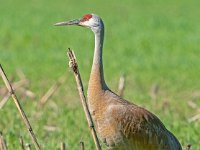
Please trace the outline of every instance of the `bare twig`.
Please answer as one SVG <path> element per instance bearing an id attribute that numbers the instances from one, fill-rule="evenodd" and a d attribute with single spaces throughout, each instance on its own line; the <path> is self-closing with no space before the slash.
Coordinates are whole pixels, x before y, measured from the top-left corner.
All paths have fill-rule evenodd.
<path id="1" fill-rule="evenodd" d="M 88 104 L 87 106 L 86 98 L 84 94 L 84 91 L 81 78 L 78 68 L 78 66 L 75 55 L 73 51 L 69 49 L 67 53 L 69 58 L 69 64 L 71 69 L 73 70 L 75 79 L 76 81 L 79 94 L 82 105 L 85 113 L 88 124 L 88 125 L 90 128 L 91 133 L 93 137 L 94 142 L 97 150 L 101 150 L 101 147 L 98 139 L 97 134 L 94 127 L 94 123 L 93 123 L 91 115 L 89 111 Z"/>
<path id="2" fill-rule="evenodd" d="M 189 122 L 191 122 L 195 121 L 200 120 L 200 113 L 188 119 Z"/>
<path id="3" fill-rule="evenodd" d="M 64 142 L 61 142 L 60 149 L 61 150 L 66 150 L 66 147 Z"/>
<path id="4" fill-rule="evenodd" d="M 196 105 L 193 101 L 189 100 L 188 103 L 188 104 L 192 109 L 196 109 L 198 107 L 197 104 Z"/>
<path id="5" fill-rule="evenodd" d="M 35 96 L 35 94 L 31 91 L 26 89 L 27 85 L 28 87 L 29 81 L 25 78 L 22 79 L 18 81 L 14 82 L 9 81 L 11 82 L 9 83 L 12 83 L 13 90 L 17 89 L 20 93 L 22 93 L 23 96 L 27 96 L 31 98 L 34 98 Z M 3 95 L 7 94 L 8 92 L 7 93 L 7 88 L 5 87 L 0 89 L 0 94 Z"/>
<path id="6" fill-rule="evenodd" d="M 48 100 L 55 92 L 58 88 L 66 79 L 67 78 L 63 76 L 59 78 L 57 82 L 53 84 L 43 97 L 41 98 L 40 103 L 42 105 L 44 105 Z"/>
<path id="7" fill-rule="evenodd" d="M 40 150 L 40 147 L 38 143 L 34 133 L 31 126 L 25 113 L 22 108 L 16 95 L 8 79 L 7 78 L 7 77 L 0 63 L 0 73 L 5 84 L 15 103 L 16 106 L 25 124 L 30 135 L 35 146 L 36 150 Z"/>
<path id="8" fill-rule="evenodd" d="M 19 81 L 24 81 L 25 83 L 23 87 L 22 85 L 20 88 L 20 91 L 26 96 L 30 97 L 31 98 L 35 98 L 35 93 L 31 92 L 33 91 L 27 90 L 24 86 L 25 86 L 29 84 L 29 82 L 25 75 L 22 71 L 23 70 L 18 69 L 17 71 L 16 69 L 17 74 L 21 80 Z M 13 84 L 14 89 L 18 88 L 14 85 L 16 84 Z"/>
<path id="9" fill-rule="evenodd" d="M 25 150 L 23 138 L 21 136 L 20 138 L 20 142 L 22 150 Z"/>
<path id="10" fill-rule="evenodd" d="M 31 98 L 35 98 L 36 96 L 34 95 L 36 94 L 32 92 L 32 91 L 24 89 L 24 94 L 29 97 Z"/>
<path id="11" fill-rule="evenodd" d="M 16 72 L 19 78 L 22 79 L 26 79 L 26 77 L 22 70 L 21 69 L 17 69 Z"/>
<path id="12" fill-rule="evenodd" d="M 0 95 L 5 95 L 7 93 L 7 89 L 4 87 L 0 87 Z"/>
<path id="13" fill-rule="evenodd" d="M 200 91 L 196 91 L 192 93 L 191 98 L 193 100 L 199 100 L 200 96 Z"/>
<path id="14" fill-rule="evenodd" d="M 35 93 L 31 92 L 33 91 L 28 90 L 24 87 L 21 87 L 16 90 L 20 93 L 20 95 L 24 97 L 28 97 L 34 99 L 36 97 Z"/>
<path id="15" fill-rule="evenodd" d="M 4 97 L 0 102 L 0 109 L 2 109 L 4 105 L 5 105 L 8 100 L 10 96 L 9 94 L 5 95 Z"/>
<path id="16" fill-rule="evenodd" d="M 24 86 L 27 86 L 29 82 L 27 79 L 21 79 L 21 80 L 14 82 L 14 83 L 12 82 L 14 81 L 10 82 L 12 81 L 9 82 L 12 83 L 13 83 L 13 84 L 12 84 L 13 89 L 17 89 Z M 7 91 L 6 87 L 2 87 L 1 89 L 0 87 L 0 93 L 2 94 L 6 94 L 7 92 Z"/>
<path id="17" fill-rule="evenodd" d="M 32 91 L 28 90 L 27 90 L 22 86 L 25 86 L 26 85 L 28 81 L 26 80 L 21 80 L 19 81 L 18 81 L 14 83 L 13 84 L 13 89 L 18 89 L 18 92 L 19 90 L 22 94 L 31 98 L 34 98 L 35 96 L 35 95 Z M 5 93 L 6 94 L 0 102 L 0 109 L 2 109 L 4 105 L 5 105 L 8 100 L 10 96 L 9 91 L 8 93 L 6 88 L 3 88 L 7 91 L 3 93 Z M 2 93 L 1 95 L 3 95 Z"/>
<path id="18" fill-rule="evenodd" d="M 26 150 L 31 150 L 31 146 L 28 142 L 26 145 Z"/>
<path id="19" fill-rule="evenodd" d="M 6 142 L 5 141 L 1 132 L 0 133 L 0 150 L 7 150 Z"/>
<path id="20" fill-rule="evenodd" d="M 186 150 L 190 150 L 191 146 L 191 144 L 188 144 L 185 149 Z"/>
<path id="21" fill-rule="evenodd" d="M 44 129 L 50 132 L 58 131 L 59 129 L 59 128 L 55 126 L 46 125 L 45 124 Z"/>
<path id="22" fill-rule="evenodd" d="M 157 97 L 159 89 L 159 85 L 155 83 L 156 84 L 153 84 L 151 88 L 150 95 L 153 101 L 154 100 L 155 101 Z"/>
<path id="23" fill-rule="evenodd" d="M 82 141 L 80 141 L 80 150 L 84 150 L 84 142 Z"/>
<path id="24" fill-rule="evenodd" d="M 13 87 L 14 89 L 18 89 L 19 87 L 26 86 L 30 83 L 29 82 L 27 79 L 22 79 L 18 81 L 13 83 Z"/>
<path id="25" fill-rule="evenodd" d="M 119 80 L 118 91 L 119 96 L 121 96 L 122 97 L 124 92 L 125 86 L 125 75 L 122 75 Z"/>

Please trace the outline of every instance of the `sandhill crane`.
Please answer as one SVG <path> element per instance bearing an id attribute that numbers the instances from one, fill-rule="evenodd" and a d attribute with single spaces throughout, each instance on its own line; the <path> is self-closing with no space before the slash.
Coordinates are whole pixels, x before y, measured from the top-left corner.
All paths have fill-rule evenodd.
<path id="1" fill-rule="evenodd" d="M 55 25 L 59 26 L 70 25 L 75 25 L 90 28 L 94 32 L 95 38 L 95 42 L 94 55 L 92 67 L 89 82 L 87 95 L 89 108 L 93 119 L 95 123 L 96 128 L 101 140 L 105 143 L 108 149 L 117 150 L 180 150 L 182 149 L 179 142 L 176 138 L 171 132 L 167 130 L 161 121 L 153 114 L 147 110 L 143 108 L 131 103 L 128 101 L 123 99 L 109 89 L 104 79 L 102 54 L 104 35 L 104 26 L 103 22 L 101 18 L 94 14 L 85 14 L 82 18 L 69 21 L 56 23 Z"/>

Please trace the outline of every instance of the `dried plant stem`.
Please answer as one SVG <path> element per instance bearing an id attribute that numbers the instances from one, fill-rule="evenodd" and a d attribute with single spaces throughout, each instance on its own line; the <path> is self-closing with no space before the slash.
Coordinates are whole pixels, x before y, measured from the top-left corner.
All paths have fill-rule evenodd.
<path id="1" fill-rule="evenodd" d="M 123 95 L 125 87 L 125 75 L 122 75 L 119 80 L 118 91 L 118 95 L 122 97 L 123 97 Z"/>
<path id="2" fill-rule="evenodd" d="M 0 63 L 0 73 L 3 80 L 8 90 L 12 97 L 19 112 L 27 128 L 30 135 L 35 146 L 36 150 L 40 150 L 40 147 L 35 136 L 31 126 L 25 113 L 22 108 L 16 95 L 8 79 L 7 78 L 7 77 Z"/>
<path id="3" fill-rule="evenodd" d="M 7 150 L 6 142 L 5 141 L 1 132 L 0 133 L 0 150 Z"/>
<path id="4" fill-rule="evenodd" d="M 21 136 L 20 138 L 20 142 L 22 150 L 25 150 L 24 143 L 23 139 L 22 138 Z"/>
<path id="5" fill-rule="evenodd" d="M 82 141 L 80 141 L 80 150 L 84 150 L 84 142 Z"/>
<path id="6" fill-rule="evenodd" d="M 190 150 L 191 146 L 191 144 L 188 144 L 185 149 L 186 150 Z"/>
<path id="7" fill-rule="evenodd" d="M 23 95 L 28 97 L 31 98 L 35 98 L 36 96 L 34 92 L 33 94 L 33 92 L 22 87 L 23 88 L 18 89 L 22 92 Z"/>
<path id="8" fill-rule="evenodd" d="M 28 85 L 29 81 L 26 79 L 21 79 L 20 81 L 14 82 L 10 81 L 10 83 L 12 83 L 13 90 L 14 89 L 16 89 L 24 87 Z M 7 91 L 6 87 L 4 87 L 0 89 L 0 93 L 2 94 L 6 94 L 7 92 Z"/>
<path id="9" fill-rule="evenodd" d="M 40 103 L 42 105 L 44 105 L 48 100 L 55 92 L 58 88 L 66 79 L 66 78 L 62 76 L 62 77 L 59 78 L 57 82 L 53 84 L 43 97 L 41 98 Z"/>
<path id="10" fill-rule="evenodd" d="M 16 72 L 19 78 L 22 79 L 26 79 L 26 77 L 23 71 L 19 69 L 17 69 Z"/>
<path id="11" fill-rule="evenodd" d="M 31 150 L 31 145 L 27 143 L 26 146 L 26 150 Z"/>
<path id="12" fill-rule="evenodd" d="M 189 122 L 191 122 L 195 121 L 200 120 L 200 113 L 198 114 L 197 114 L 194 116 L 188 119 Z"/>
<path id="13" fill-rule="evenodd" d="M 154 83 L 151 88 L 150 93 L 150 95 L 153 101 L 156 103 L 156 100 L 158 96 L 159 89 L 159 85 L 155 83 Z"/>
<path id="14" fill-rule="evenodd" d="M 10 96 L 9 94 L 5 95 L 4 97 L 0 102 L 0 109 L 2 109 L 4 105 L 5 105 L 8 100 Z"/>
<path id="15" fill-rule="evenodd" d="M 191 100 L 190 101 L 189 99 L 188 104 L 192 109 L 194 109 L 198 108 L 197 104 L 195 103 Z"/>
<path id="16" fill-rule="evenodd" d="M 23 87 L 28 85 L 29 83 L 30 82 L 26 79 L 22 79 L 14 83 L 13 84 L 14 89 L 18 89 L 19 87 Z"/>
<path id="17" fill-rule="evenodd" d="M 66 147 L 64 142 L 61 142 L 61 143 L 60 147 L 61 145 L 60 150 L 66 150 Z"/>
<path id="18" fill-rule="evenodd" d="M 93 137 L 94 142 L 97 150 L 101 150 L 100 142 L 99 142 L 96 131 L 95 132 L 94 124 L 92 120 L 91 113 L 90 115 L 89 109 L 87 104 L 85 94 L 84 96 L 84 91 L 81 78 L 78 68 L 78 66 L 75 55 L 73 51 L 69 49 L 67 53 L 70 60 L 69 61 L 70 68 L 73 70 L 75 79 L 76 81 L 79 94 L 82 105 L 85 113 L 88 124 L 88 125 L 90 128 L 91 133 Z"/>

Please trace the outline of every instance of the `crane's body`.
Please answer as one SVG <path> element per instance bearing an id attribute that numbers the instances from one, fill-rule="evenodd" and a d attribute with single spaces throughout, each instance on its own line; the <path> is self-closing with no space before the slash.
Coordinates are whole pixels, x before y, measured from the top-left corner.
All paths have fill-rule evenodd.
<path id="1" fill-rule="evenodd" d="M 155 115 L 143 108 L 129 102 L 123 99 L 110 90 L 106 84 L 104 79 L 102 55 L 104 34 L 104 26 L 101 18 L 96 15 L 92 14 L 86 14 L 82 18 L 66 22 L 57 23 L 56 25 L 75 25 L 87 27 L 93 31 L 95 35 L 95 45 L 93 62 L 91 72 L 88 89 L 88 105 L 98 133 L 101 139 L 106 145 L 108 149 L 117 150 L 180 150 L 182 149 L 179 142 L 176 138 L 171 132 L 167 130 L 163 124 Z"/>
<path id="2" fill-rule="evenodd" d="M 108 149 L 121 150 L 181 150 L 180 145 L 177 139 L 169 132 L 158 118 L 154 115 L 148 111 L 143 108 L 133 104 L 121 98 L 109 90 L 106 90 L 98 93 L 94 92 L 88 96 L 95 97 L 95 100 L 99 100 L 99 103 L 95 103 L 92 99 L 89 103 L 91 113 L 96 125 L 96 129 L 100 136 L 102 141 L 107 145 Z"/>

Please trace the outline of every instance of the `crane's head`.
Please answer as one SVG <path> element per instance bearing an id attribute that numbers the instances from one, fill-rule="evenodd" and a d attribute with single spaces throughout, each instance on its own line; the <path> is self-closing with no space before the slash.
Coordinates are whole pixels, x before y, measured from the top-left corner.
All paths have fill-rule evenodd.
<path id="1" fill-rule="evenodd" d="M 54 25 L 59 26 L 74 25 L 79 26 L 90 28 L 92 31 L 96 33 L 96 32 L 100 32 L 104 27 L 103 23 L 100 17 L 94 14 L 87 14 L 85 15 L 81 18 L 80 19 L 76 19 L 68 21 L 56 23 L 56 24 Z"/>

